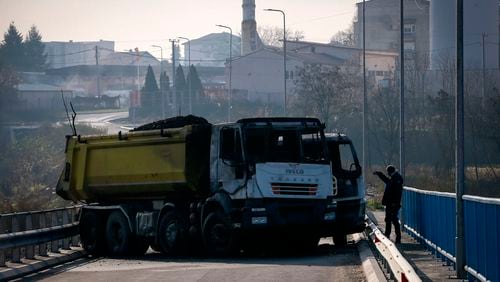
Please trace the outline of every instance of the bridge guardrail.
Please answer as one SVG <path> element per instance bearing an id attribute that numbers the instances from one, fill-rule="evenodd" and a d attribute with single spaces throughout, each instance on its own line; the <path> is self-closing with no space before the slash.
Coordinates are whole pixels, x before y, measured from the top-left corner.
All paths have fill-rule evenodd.
<path id="1" fill-rule="evenodd" d="M 403 212 L 404 228 L 419 241 L 427 245 L 436 256 L 441 257 L 443 261 L 455 265 L 455 252 L 456 221 L 455 216 L 456 211 L 455 194 L 422 190 L 405 186 L 403 196 Z M 464 195 L 462 199 L 464 199 L 465 235 L 466 247 L 465 251 L 466 271 L 475 278 L 481 281 L 500 281 L 500 275 L 499 262 L 500 250 L 500 199 L 494 198 L 488 198 Z"/>
<path id="2" fill-rule="evenodd" d="M 60 248 L 65 249 L 70 249 L 70 245 L 76 246 L 79 242 L 78 233 L 78 215 L 81 206 L 73 206 L 71 207 L 39 211 L 2 214 L 0 216 L 0 267 L 5 267 L 7 261 L 17 263 L 21 263 L 21 258 L 34 259 L 35 255 L 48 256 L 48 252 L 58 253 Z"/>
<path id="3" fill-rule="evenodd" d="M 421 281 L 416 272 L 413 268 L 399 251 L 392 241 L 384 235 L 372 221 L 367 215 L 366 219 L 368 223 L 368 227 L 372 230 L 369 235 L 371 238 L 375 247 L 382 258 L 385 266 L 389 269 L 392 275 L 396 281 L 408 281 L 417 282 Z"/>

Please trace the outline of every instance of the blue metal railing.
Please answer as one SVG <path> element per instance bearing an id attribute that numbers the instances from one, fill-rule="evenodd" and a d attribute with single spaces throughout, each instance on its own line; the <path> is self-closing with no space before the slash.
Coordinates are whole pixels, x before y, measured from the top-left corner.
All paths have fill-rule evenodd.
<path id="1" fill-rule="evenodd" d="M 403 207 L 402 217 L 405 229 L 412 235 L 428 245 L 439 256 L 451 263 L 455 263 L 455 246 L 456 226 L 455 209 L 456 205 L 455 194 L 421 190 L 405 186 L 403 196 Z M 486 198 L 467 195 L 463 196 L 465 217 L 466 265 L 467 272 L 476 278 L 481 280 L 500 281 L 500 199 L 494 198 Z"/>
<path id="2" fill-rule="evenodd" d="M 471 268 L 481 274 L 489 280 L 494 281 L 500 281 L 500 199 L 496 198 L 488 198 L 465 195 L 463 198 L 464 202 L 465 224 L 466 252 L 466 263 L 468 268 Z"/>

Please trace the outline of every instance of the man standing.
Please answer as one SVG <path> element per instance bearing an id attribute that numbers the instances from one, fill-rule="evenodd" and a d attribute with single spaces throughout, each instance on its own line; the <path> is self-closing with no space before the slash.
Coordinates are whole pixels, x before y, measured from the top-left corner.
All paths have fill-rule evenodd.
<path id="1" fill-rule="evenodd" d="M 399 221 L 398 217 L 398 213 L 401 206 L 401 200 L 403 188 L 403 178 L 397 171 L 393 165 L 388 165 L 386 169 L 388 176 L 383 173 L 379 171 L 375 171 L 374 174 L 378 176 L 385 184 L 385 188 L 383 196 L 382 203 L 385 207 L 385 224 L 386 222 L 385 235 L 386 237 L 390 238 L 391 228 L 391 223 L 395 226 L 396 240 L 396 244 L 401 244 L 401 233 Z"/>

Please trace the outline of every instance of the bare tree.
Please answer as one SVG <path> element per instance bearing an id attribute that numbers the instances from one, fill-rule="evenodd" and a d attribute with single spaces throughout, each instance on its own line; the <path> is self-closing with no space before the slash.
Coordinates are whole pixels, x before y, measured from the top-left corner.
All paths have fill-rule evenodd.
<path id="1" fill-rule="evenodd" d="M 295 110 L 301 114 L 308 116 L 316 116 L 322 120 L 327 125 L 327 129 L 338 129 L 338 125 L 344 119 L 355 111 L 357 103 L 353 101 L 355 96 L 356 88 L 355 80 L 356 76 L 352 70 L 346 67 L 334 66 L 324 66 L 312 64 L 314 65 L 306 65 L 298 70 L 298 77 L 295 81 L 297 98 L 294 104 Z"/>
<path id="2" fill-rule="evenodd" d="M 331 44 L 345 46 L 355 46 L 356 44 L 354 33 L 354 30 L 352 22 L 349 27 L 347 29 L 339 31 L 331 37 L 330 42 Z"/>
<path id="3" fill-rule="evenodd" d="M 274 27 L 268 26 L 259 26 L 257 29 L 259 35 L 264 45 L 268 45 L 272 46 L 281 47 L 283 39 L 283 28 Z M 304 32 L 300 30 L 295 30 L 287 29 L 285 34 L 287 40 L 295 41 L 299 41 L 304 39 Z"/>

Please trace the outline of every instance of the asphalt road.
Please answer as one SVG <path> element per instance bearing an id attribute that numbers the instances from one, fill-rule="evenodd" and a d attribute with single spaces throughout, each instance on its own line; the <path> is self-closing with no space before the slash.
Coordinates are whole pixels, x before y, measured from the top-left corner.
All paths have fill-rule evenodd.
<path id="1" fill-rule="evenodd" d="M 172 258 L 150 251 L 145 256 L 132 258 L 91 258 L 81 259 L 65 265 L 59 266 L 31 276 L 26 277 L 22 280 L 63 281 L 199 281 L 364 281 L 365 279 L 356 246 L 352 244 L 342 248 L 334 247 L 330 239 L 322 239 L 317 249 L 309 254 L 292 254 L 284 255 L 274 254 L 270 255 L 262 254 L 250 256 L 241 255 L 236 257 L 220 259 L 210 258 Z"/>
<path id="2" fill-rule="evenodd" d="M 92 126 L 92 127 L 105 128 L 108 130 L 108 134 L 117 134 L 120 130 L 127 131 L 127 129 L 122 128 L 122 124 L 113 123 L 112 121 L 117 119 L 128 118 L 128 114 L 127 110 L 122 112 L 98 113 L 82 113 L 77 115 L 75 122 L 77 124 L 86 124 Z"/>

